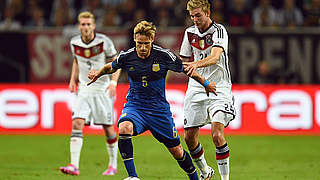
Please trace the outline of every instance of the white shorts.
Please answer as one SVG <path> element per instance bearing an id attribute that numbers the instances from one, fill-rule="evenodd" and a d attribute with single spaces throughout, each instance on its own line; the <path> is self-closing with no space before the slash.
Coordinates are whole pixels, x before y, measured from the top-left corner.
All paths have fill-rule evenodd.
<path id="1" fill-rule="evenodd" d="M 93 92 L 89 93 L 88 92 L 84 93 L 79 93 L 76 97 L 74 103 L 72 107 L 72 119 L 79 118 L 85 119 L 85 124 L 90 126 L 90 122 L 92 122 L 96 125 L 112 125 L 114 124 L 113 105 L 114 100 L 108 96 L 110 95 L 106 92 Z"/>
<path id="2" fill-rule="evenodd" d="M 211 124 L 213 122 L 218 122 L 222 123 L 226 127 L 229 125 L 230 121 L 234 119 L 235 117 L 234 101 L 233 96 L 229 88 L 221 88 L 217 90 L 218 97 L 211 93 L 209 98 L 205 92 L 187 92 L 184 103 L 184 128 L 193 127 L 201 127 L 207 124 Z M 220 111 L 224 113 L 224 118 L 222 119 L 217 118 L 213 118 L 214 114 Z"/>

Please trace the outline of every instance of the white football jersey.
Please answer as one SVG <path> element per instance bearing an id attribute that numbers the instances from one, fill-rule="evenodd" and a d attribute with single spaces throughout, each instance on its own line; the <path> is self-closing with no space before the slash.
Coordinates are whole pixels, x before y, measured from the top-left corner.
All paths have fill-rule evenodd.
<path id="1" fill-rule="evenodd" d="M 209 81 L 215 82 L 217 88 L 222 87 L 231 87 L 231 76 L 228 63 L 228 35 L 226 30 L 223 25 L 217 24 L 213 22 L 210 26 L 205 32 L 201 33 L 196 26 L 192 26 L 186 29 L 180 51 L 180 57 L 191 58 L 193 54 L 193 56 L 195 61 L 203 59 L 211 54 L 211 49 L 216 46 L 223 48 L 223 52 L 217 64 L 202 68 L 197 68 L 197 72 Z M 188 90 L 191 90 L 199 92 L 203 92 L 203 86 L 196 81 L 190 77 L 188 86 Z"/>
<path id="2" fill-rule="evenodd" d="M 89 86 L 86 84 L 91 81 L 88 77 L 88 74 L 91 69 L 99 70 L 106 64 L 107 60 L 115 56 L 117 53 L 113 43 L 110 38 L 103 34 L 95 33 L 94 39 L 88 43 L 83 42 L 80 35 L 73 37 L 70 42 L 71 49 L 73 57 L 77 59 L 78 63 L 79 71 L 79 91 L 88 91 L 93 90 L 104 91 L 109 84 L 111 75 L 105 75 L 101 77 L 94 83 Z"/>

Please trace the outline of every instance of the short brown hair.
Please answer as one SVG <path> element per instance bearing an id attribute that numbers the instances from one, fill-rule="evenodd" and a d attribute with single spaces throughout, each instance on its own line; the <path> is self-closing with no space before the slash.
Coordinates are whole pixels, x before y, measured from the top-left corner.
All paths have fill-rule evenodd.
<path id="1" fill-rule="evenodd" d="M 140 34 L 145 35 L 151 38 L 154 38 L 156 30 L 156 27 L 152 22 L 142 21 L 136 25 L 134 29 L 134 38 L 136 34 Z"/>
<path id="2" fill-rule="evenodd" d="M 95 17 L 94 16 L 91 12 L 87 11 L 83 11 L 85 12 L 81 12 L 78 16 L 78 21 L 80 24 L 80 19 L 83 18 L 90 18 L 94 21 L 92 22 L 95 23 Z"/>
<path id="3" fill-rule="evenodd" d="M 198 8 L 202 8 L 202 9 L 205 13 L 209 13 L 210 11 L 210 2 L 209 4 L 208 0 L 189 0 L 187 4 L 187 10 L 190 11 Z"/>

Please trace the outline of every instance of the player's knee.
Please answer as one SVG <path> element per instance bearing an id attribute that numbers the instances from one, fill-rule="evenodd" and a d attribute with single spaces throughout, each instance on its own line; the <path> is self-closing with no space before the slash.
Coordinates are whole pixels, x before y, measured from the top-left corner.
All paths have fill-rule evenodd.
<path id="1" fill-rule="evenodd" d="M 188 129 L 185 129 L 184 139 L 189 149 L 191 148 L 191 150 L 193 146 L 197 146 L 198 142 L 197 144 L 197 138 L 193 132 Z"/>
<path id="2" fill-rule="evenodd" d="M 121 122 L 119 125 L 119 134 L 131 134 L 132 136 L 133 132 L 133 125 L 132 123 L 128 121 L 123 121 L 125 122 Z"/>
<path id="3" fill-rule="evenodd" d="M 223 140 L 224 142 L 224 137 L 223 133 L 222 133 L 219 131 L 214 131 L 212 134 L 212 138 L 215 145 L 220 144 Z"/>
<path id="4" fill-rule="evenodd" d="M 77 130 L 82 130 L 84 122 L 84 120 L 82 119 L 74 119 L 72 122 L 72 129 Z"/>
<path id="5" fill-rule="evenodd" d="M 173 156 L 175 159 L 180 159 L 182 158 L 184 154 L 184 150 L 181 145 L 181 144 L 177 146 L 176 147 L 168 148 L 170 152 Z"/>

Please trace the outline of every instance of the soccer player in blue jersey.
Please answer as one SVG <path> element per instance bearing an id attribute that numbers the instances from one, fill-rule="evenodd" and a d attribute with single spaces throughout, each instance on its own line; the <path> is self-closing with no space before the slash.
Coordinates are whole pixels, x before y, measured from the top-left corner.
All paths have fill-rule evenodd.
<path id="1" fill-rule="evenodd" d="M 179 135 L 176 130 L 169 104 L 166 99 L 165 94 L 165 79 L 168 70 L 179 72 L 186 72 L 181 59 L 168 50 L 160 47 L 153 44 L 156 28 L 151 22 L 142 21 L 134 27 L 134 39 L 136 47 L 120 53 L 117 59 L 111 63 L 106 64 L 103 68 L 98 71 L 93 70 L 87 75 L 91 81 L 88 85 L 94 82 L 101 76 L 105 74 L 109 74 L 114 72 L 118 69 L 125 69 L 129 77 L 129 90 L 127 96 L 127 102 L 124 107 L 118 122 L 119 130 L 119 139 L 118 144 L 120 153 L 123 159 L 124 164 L 129 176 L 124 180 L 139 180 L 135 167 L 133 159 L 133 153 L 132 136 L 137 135 L 149 130 L 156 139 L 167 147 L 169 151 L 177 161 L 180 166 L 188 175 L 190 180 L 198 180 L 196 169 L 192 162 L 190 155 L 181 147 Z M 193 73 L 191 77 L 204 86 L 204 90 L 209 96 L 209 92 L 215 93 L 215 83 L 207 81 L 197 73 Z"/>

